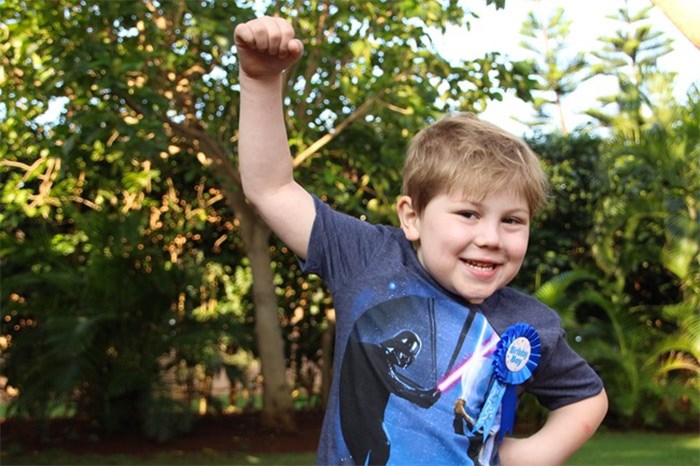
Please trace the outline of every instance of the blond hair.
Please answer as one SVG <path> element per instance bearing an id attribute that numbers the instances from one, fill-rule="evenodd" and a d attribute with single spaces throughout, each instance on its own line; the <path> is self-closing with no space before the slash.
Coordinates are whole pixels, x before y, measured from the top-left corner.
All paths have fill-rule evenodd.
<path id="1" fill-rule="evenodd" d="M 456 192 L 477 201 L 483 200 L 490 193 L 509 190 L 522 197 L 528 205 L 531 218 L 544 206 L 550 185 L 538 159 L 531 149 L 520 139 L 495 125 L 481 120 L 471 113 L 459 113 L 447 116 L 422 130 L 413 139 L 409 147 L 403 170 L 403 194 L 411 197 L 413 207 L 420 216 L 430 200 L 441 194 L 451 194 Z"/>

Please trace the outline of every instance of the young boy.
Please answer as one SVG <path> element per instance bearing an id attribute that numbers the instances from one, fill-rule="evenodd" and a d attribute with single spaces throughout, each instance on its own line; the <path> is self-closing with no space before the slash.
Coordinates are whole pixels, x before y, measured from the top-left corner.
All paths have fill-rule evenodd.
<path id="1" fill-rule="evenodd" d="M 531 218 L 545 201 L 547 182 L 536 158 L 521 140 L 466 113 L 448 117 L 421 131 L 412 142 L 405 161 L 403 194 L 396 205 L 401 228 L 372 225 L 332 210 L 295 182 L 283 116 L 282 72 L 300 58 L 303 48 L 289 23 L 279 18 L 264 17 L 237 26 L 235 36 L 240 64 L 241 111 L 239 148 L 240 170 L 245 194 L 274 232 L 301 259 L 305 272 L 321 275 L 333 295 L 337 318 L 334 377 L 317 458 L 318 464 L 464 464 L 545 465 L 562 463 L 596 431 L 608 407 L 602 383 L 593 370 L 568 345 L 557 314 L 532 298 L 506 287 L 520 269 L 526 252 Z M 502 438 L 513 414 L 515 397 L 518 391 L 530 392 L 551 411 L 542 429 L 526 439 Z"/>

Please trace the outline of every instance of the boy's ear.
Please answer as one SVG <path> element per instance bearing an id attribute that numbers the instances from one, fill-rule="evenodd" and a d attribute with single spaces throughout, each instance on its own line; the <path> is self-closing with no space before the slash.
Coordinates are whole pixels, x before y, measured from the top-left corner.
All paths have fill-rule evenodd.
<path id="1" fill-rule="evenodd" d="M 420 219 L 412 204 L 412 199 L 408 196 L 401 196 L 397 202 L 396 208 L 401 227 L 406 237 L 409 241 L 418 241 L 420 237 Z"/>

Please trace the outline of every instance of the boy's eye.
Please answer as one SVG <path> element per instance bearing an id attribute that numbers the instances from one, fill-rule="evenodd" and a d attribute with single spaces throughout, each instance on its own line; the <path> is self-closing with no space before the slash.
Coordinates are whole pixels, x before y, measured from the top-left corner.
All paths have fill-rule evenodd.
<path id="1" fill-rule="evenodd" d="M 476 217 L 476 216 L 475 212 L 471 211 L 462 211 L 457 214 L 467 219 L 472 219 Z"/>
<path id="2" fill-rule="evenodd" d="M 523 224 L 526 222 L 525 221 L 517 217 L 505 217 L 503 221 L 504 223 L 509 224 L 518 225 Z"/>

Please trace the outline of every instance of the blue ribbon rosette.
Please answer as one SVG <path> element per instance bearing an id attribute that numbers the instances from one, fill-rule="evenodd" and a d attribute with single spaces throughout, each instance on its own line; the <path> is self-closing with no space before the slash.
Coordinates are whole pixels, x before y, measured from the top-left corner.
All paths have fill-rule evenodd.
<path id="1" fill-rule="evenodd" d="M 517 323 L 508 328 L 502 335 L 493 357 L 493 362 L 495 377 L 484 405 L 472 430 L 472 434 L 482 433 L 484 442 L 492 430 L 500 405 L 501 409 L 501 416 L 498 440 L 500 441 L 506 433 L 512 433 L 517 403 L 517 385 L 521 384 L 530 378 L 538 364 L 541 354 L 541 346 L 539 336 L 533 327 L 525 323 Z"/>

